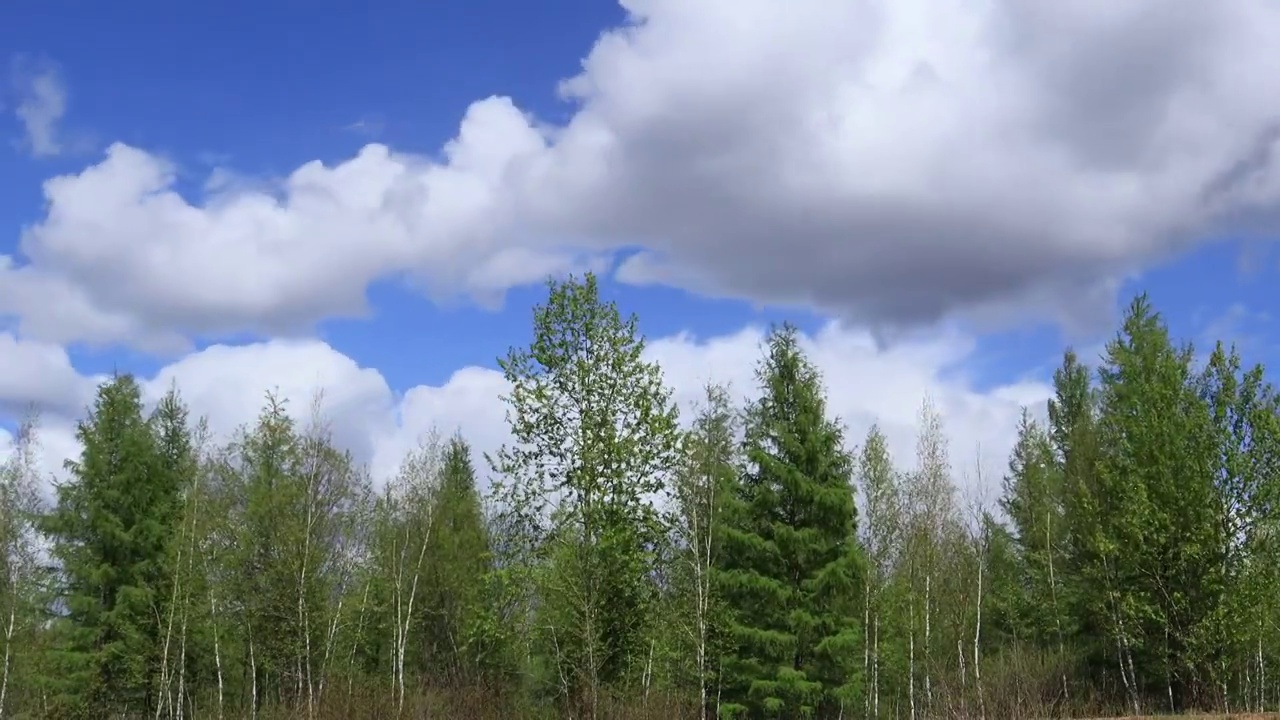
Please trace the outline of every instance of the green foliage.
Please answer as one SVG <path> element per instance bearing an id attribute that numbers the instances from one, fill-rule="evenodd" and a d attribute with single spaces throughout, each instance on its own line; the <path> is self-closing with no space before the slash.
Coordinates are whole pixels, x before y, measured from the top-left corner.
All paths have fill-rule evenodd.
<path id="1" fill-rule="evenodd" d="M 523 580 L 527 597 L 540 599 L 527 609 L 533 616 L 532 639 L 549 654 L 547 683 L 571 706 L 594 717 L 605 690 L 648 681 L 657 595 L 651 580 L 667 530 L 651 501 L 662 489 L 678 454 L 677 414 L 657 365 L 643 360 L 644 342 L 637 330 L 635 317 L 624 319 L 613 304 L 602 302 L 594 275 L 584 279 L 550 283 L 548 302 L 534 309 L 534 339 L 527 349 L 513 350 L 500 364 L 513 389 L 506 399 L 513 444 L 501 449 L 491 461 L 497 475 L 495 493 L 505 524 L 526 549 L 518 556 L 523 568 L 507 569 L 508 577 Z"/>
<path id="2" fill-rule="evenodd" d="M 820 376 L 800 351 L 796 330 L 786 325 L 770 335 L 767 353 L 758 371 L 762 395 L 748 410 L 744 448 L 748 467 L 728 504 L 716 569 L 717 585 L 731 611 L 730 632 L 734 646 L 725 659 L 725 712 L 744 711 L 753 716 L 790 717 L 829 716 L 859 699 L 861 634 L 859 624 L 864 560 L 856 538 L 856 515 L 852 484 L 853 460 L 844 449 L 841 427 L 827 418 Z"/>
<path id="3" fill-rule="evenodd" d="M 1202 358 L 1175 342 L 1144 296 L 1136 300 L 1095 368 L 1066 351 L 1046 409 L 1025 411 L 995 506 L 982 504 L 980 477 L 958 490 L 941 415 L 927 399 L 921 410 L 914 468 L 897 467 L 887 434 L 874 425 L 855 454 L 828 413 L 821 379 L 789 325 L 772 332 L 758 370 L 759 390 L 740 414 L 723 387 L 710 385 L 688 429 L 678 429 L 674 401 L 632 318 L 624 318 L 589 276 L 550 284 L 547 302 L 534 310 L 532 341 L 503 359 L 512 443 L 489 459 L 496 476 L 486 504 L 465 438 L 431 435 L 375 493 L 363 468 L 333 443 L 318 412 L 303 426 L 271 395 L 256 422 L 217 445 L 171 389 L 147 415 L 138 383 L 126 375 L 104 382 L 77 435 L 83 447 L 51 509 L 42 507 L 35 422 L 23 426 L 0 469 L 0 714 L 16 717 L 632 717 L 869 718 L 1088 716 L 1197 708 L 1257 712 L 1276 708 L 1280 671 L 1280 398 L 1263 372 L 1220 344 Z"/>
<path id="4" fill-rule="evenodd" d="M 449 442 L 444 454 L 439 485 L 432 502 L 431 514 L 433 529 L 426 547 L 422 610 L 424 635 L 427 639 L 428 669 L 432 676 L 444 678 L 459 686 L 476 682 L 487 674 L 501 669 L 501 648 L 492 637 L 482 610 L 486 601 L 486 576 L 491 566 L 489 540 L 468 443 L 459 436 Z"/>
<path id="5" fill-rule="evenodd" d="M 140 388 L 130 375 L 119 376 L 101 386 L 89 417 L 78 426 L 77 437 L 83 448 L 79 461 L 67 462 L 72 481 L 57 488 L 58 507 L 45 518 L 45 530 L 53 540 L 52 553 L 62 567 L 63 589 L 61 598 L 68 640 L 60 650 L 61 683 L 57 702 L 74 712 L 103 709 L 124 712 L 149 712 L 154 700 L 150 692 L 160 629 L 170 540 L 180 481 L 177 468 L 163 452 L 181 444 L 182 429 L 175 400 L 168 403 L 169 411 L 158 424 L 166 433 L 159 438 L 143 415 Z"/>
<path id="6" fill-rule="evenodd" d="M 37 522 L 42 509 L 36 467 L 39 449 L 38 417 L 32 414 L 19 427 L 9 457 L 0 463 L 0 655 L 0 717 L 10 708 L 30 704 L 43 682 L 41 646 L 46 634 L 41 632 L 42 608 L 49 600 L 49 576 L 40 561 Z"/>

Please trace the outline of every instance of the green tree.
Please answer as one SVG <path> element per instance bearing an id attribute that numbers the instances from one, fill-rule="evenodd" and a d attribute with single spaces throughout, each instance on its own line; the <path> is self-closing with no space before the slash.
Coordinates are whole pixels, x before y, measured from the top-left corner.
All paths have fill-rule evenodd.
<path id="1" fill-rule="evenodd" d="M 534 309 L 534 339 L 527 349 L 514 349 L 499 363 L 511 388 L 507 416 L 514 441 L 490 459 L 496 473 L 495 496 L 505 525 L 522 535 L 529 551 L 521 554 L 535 564 L 525 576 L 535 581 L 538 636 L 551 655 L 551 676 L 564 698 L 586 717 L 599 717 L 603 690 L 630 683 L 646 684 L 650 676 L 657 592 L 653 580 L 665 531 L 654 502 L 678 460 L 677 413 L 658 366 L 642 358 L 645 345 L 634 316 L 624 319 L 614 304 L 601 301 L 595 276 L 588 274 L 584 280 L 551 281 L 548 302 Z"/>
<path id="2" fill-rule="evenodd" d="M 1164 323 L 1142 295 L 1131 304 L 1119 335 L 1109 344 L 1100 375 L 1100 400 L 1098 481 L 1101 488 L 1099 554 L 1111 575 L 1113 634 L 1119 639 L 1134 692 L 1146 687 L 1161 687 L 1171 711 L 1181 711 L 1195 691 L 1203 659 L 1193 652 L 1192 639 L 1215 608 L 1222 589 L 1223 545 L 1214 476 L 1215 458 L 1208 409 L 1194 391 L 1191 347 L 1175 348 Z"/>
<path id="3" fill-rule="evenodd" d="M 38 491 L 37 462 L 39 449 L 38 416 L 33 412 L 19 427 L 8 456 L 0 465 L 0 644 L 3 648 L 0 663 L 0 717 L 6 717 L 11 708 L 20 713 L 33 707 L 40 657 L 37 653 L 42 605 L 47 602 L 47 578 L 40 562 L 38 530 L 35 523 L 43 506 Z"/>
<path id="4" fill-rule="evenodd" d="M 167 529 L 164 565 L 154 583 L 159 590 L 156 612 L 161 622 L 156 701 L 171 717 L 179 715 L 178 708 L 186 696 L 186 657 L 191 604 L 191 586 L 195 580 L 193 525 L 198 508 L 189 504 L 198 497 L 197 480 L 200 468 L 195 434 L 189 424 L 189 412 L 174 386 L 162 397 L 150 419 L 159 458 L 159 475 L 169 502 L 156 510 L 173 519 Z"/>
<path id="5" fill-rule="evenodd" d="M 52 554 L 60 562 L 63 579 L 62 601 L 68 641 L 62 649 L 64 692 L 61 698 L 70 712 L 102 714 L 147 712 L 154 706 L 151 671 L 157 666 L 164 586 L 177 492 L 173 474 L 168 472 L 150 425 L 144 417 L 139 386 L 131 375 L 120 375 L 101 385 L 89 417 L 78 425 L 77 437 L 83 447 L 79 461 L 68 461 L 71 482 L 57 487 L 57 505 L 44 524 L 53 541 Z"/>
<path id="6" fill-rule="evenodd" d="M 1266 677 L 1268 657 L 1275 662 L 1277 642 L 1276 603 L 1274 599 L 1279 585 L 1274 510 L 1280 500 L 1280 399 L 1259 365 L 1243 371 L 1241 357 L 1234 347 L 1227 349 L 1220 342 L 1211 354 L 1197 382 L 1197 391 L 1210 410 L 1217 496 L 1215 512 L 1221 528 L 1222 598 L 1193 641 L 1196 653 L 1204 659 L 1220 702 L 1227 710 L 1233 706 L 1232 695 L 1237 693 L 1236 707 L 1263 708 L 1266 690 L 1261 679 Z"/>
<path id="7" fill-rule="evenodd" d="M 723 602 L 716 592 L 712 575 L 720 553 L 719 526 L 723 521 L 724 506 L 740 472 L 739 420 L 725 386 L 707 385 L 700 409 L 682 442 L 683 460 L 673 484 L 673 515 L 670 522 L 674 537 L 671 575 L 674 587 L 674 618 L 682 630 L 673 649 L 682 677 L 691 676 L 702 718 L 718 716 L 714 692 L 718 687 L 720 649 L 723 644 Z"/>
<path id="8" fill-rule="evenodd" d="M 860 679 L 863 557 L 856 536 L 856 512 L 852 482 L 853 460 L 844 449 L 841 425 L 827 418 L 825 396 L 820 374 L 801 352 L 796 329 L 788 324 L 770 334 L 766 354 L 757 371 L 762 396 L 750 406 L 747 416 L 744 447 L 748 469 L 737 486 L 728 509 L 717 570 L 718 583 L 732 612 L 730 632 L 736 646 L 725 661 L 725 697 L 722 712 L 774 717 L 834 716 L 855 707 Z"/>
<path id="9" fill-rule="evenodd" d="M 1064 627 L 1064 614 L 1061 599 L 1061 575 L 1064 570 L 1062 557 L 1065 529 L 1061 470 L 1055 459 L 1052 442 L 1048 433 L 1024 411 L 1018 429 L 1018 436 L 1004 481 L 1000 505 L 1012 524 L 1012 537 L 1018 548 L 1025 590 L 1023 608 L 1017 610 L 1018 620 L 1026 622 L 1022 636 L 1044 648 L 1054 647 L 1062 652 L 1070 627 Z"/>
<path id="10" fill-rule="evenodd" d="M 370 494 L 368 479 L 348 455 L 334 447 L 315 406 L 311 425 L 300 431 L 282 403 L 270 395 L 255 427 L 242 433 L 229 450 L 229 518 L 234 537 L 233 603 L 243 625 L 242 662 L 247 674 L 246 702 L 250 715 L 271 702 L 302 709 L 312 717 L 324 697 L 330 672 L 336 663 L 338 628 L 344 623 L 343 607 L 353 588 L 356 563 L 364 555 L 359 532 Z"/>
<path id="11" fill-rule="evenodd" d="M 503 649 L 492 645 L 493 638 L 484 632 L 485 579 L 491 565 L 488 534 L 471 458 L 471 446 L 460 436 L 454 436 L 444 450 L 438 488 L 434 495 L 431 512 L 434 529 L 426 546 L 425 590 L 421 608 L 425 637 L 424 664 L 429 677 L 440 678 L 450 686 L 460 687 L 481 681 Z"/>
<path id="12" fill-rule="evenodd" d="M 895 565 L 902 551 L 903 513 L 899 473 L 894 467 L 885 436 L 877 425 L 873 425 L 862 446 L 858 460 L 858 483 L 865 497 L 864 534 L 863 542 L 867 555 L 867 576 L 864 584 L 863 613 L 864 640 L 863 669 L 866 686 L 864 712 L 868 717 L 880 717 L 882 656 L 880 631 L 883 623 L 891 622 L 889 616 L 894 599 L 891 584 Z"/>

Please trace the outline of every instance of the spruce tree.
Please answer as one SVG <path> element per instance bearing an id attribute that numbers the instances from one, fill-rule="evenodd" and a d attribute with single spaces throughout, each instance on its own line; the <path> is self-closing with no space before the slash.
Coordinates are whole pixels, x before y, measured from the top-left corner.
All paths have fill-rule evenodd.
<path id="1" fill-rule="evenodd" d="M 1065 569 L 1062 556 L 1065 525 L 1063 520 L 1061 472 L 1054 458 L 1051 440 L 1047 432 L 1024 410 L 1009 465 L 1009 473 L 1005 476 L 1000 504 L 1012 524 L 1012 531 L 1023 567 L 1026 606 L 1020 616 L 1033 623 L 1026 638 L 1045 648 L 1061 648 L 1067 631 L 1063 626 L 1061 575 Z"/>
<path id="2" fill-rule="evenodd" d="M 717 570 L 718 585 L 732 613 L 729 632 L 736 645 L 725 662 L 725 702 L 721 712 L 773 718 L 831 717 L 855 711 L 863 658 L 858 619 L 863 615 L 862 579 L 864 563 L 856 536 L 856 511 L 852 484 L 853 460 L 844 448 L 841 425 L 827 418 L 824 391 L 819 373 L 800 350 L 796 328 L 786 325 L 770 334 L 767 350 L 757 372 L 762 395 L 748 410 L 744 443 L 748 469 L 737 486 L 726 515 Z"/>
<path id="3" fill-rule="evenodd" d="M 422 607 L 426 666 L 430 674 L 456 686 L 479 681 L 489 655 L 500 649 L 490 646 L 488 638 L 478 631 L 483 614 L 485 576 L 490 566 L 489 541 L 471 457 L 471 446 L 460 436 L 455 436 L 445 448 L 438 486 L 434 494 L 431 512 L 433 529 L 427 544 Z"/>
<path id="4" fill-rule="evenodd" d="M 154 700 L 150 680 L 157 656 L 160 627 L 156 610 L 161 601 L 176 490 L 157 448 L 156 439 L 143 415 L 140 387 L 131 375 L 120 375 L 101 385 L 89 417 L 79 424 L 77 435 L 83 449 L 79 460 L 67 462 L 72 481 L 57 488 L 57 507 L 46 519 L 46 528 L 53 541 L 52 554 L 61 564 L 64 585 L 62 598 L 68 641 L 63 650 L 64 703 L 68 712 L 102 716 L 116 712 L 133 713 L 149 711 Z"/>

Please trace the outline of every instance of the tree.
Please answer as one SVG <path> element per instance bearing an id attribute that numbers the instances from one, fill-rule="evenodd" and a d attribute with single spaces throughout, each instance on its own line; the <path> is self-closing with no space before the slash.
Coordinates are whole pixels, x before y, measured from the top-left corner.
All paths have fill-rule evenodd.
<path id="1" fill-rule="evenodd" d="M 406 695 L 406 664 L 411 630 L 420 618 L 421 608 L 415 613 L 415 604 L 419 598 L 419 582 L 423 577 L 428 548 L 436 532 L 435 504 L 441 476 L 441 450 L 439 438 L 433 434 L 422 441 L 417 449 L 405 459 L 398 474 L 385 488 L 379 500 L 376 513 L 377 533 L 375 557 L 384 586 L 389 592 L 388 609 L 391 614 L 391 684 L 397 715 L 403 712 Z"/>
<path id="2" fill-rule="evenodd" d="M 717 581 L 732 612 L 729 631 L 736 647 L 725 660 L 725 702 L 721 711 L 773 717 L 834 716 L 856 702 L 860 678 L 858 617 L 862 615 L 863 556 L 857 540 L 851 457 L 843 448 L 843 428 L 827 417 L 825 395 L 820 375 L 800 350 L 796 328 L 786 325 L 770 334 L 765 355 L 757 371 L 762 396 L 749 407 L 743 445 L 748 468 L 735 491 L 726 515 Z"/>
<path id="3" fill-rule="evenodd" d="M 692 655 L 698 707 L 702 717 L 718 717 L 718 709 L 710 691 L 718 688 L 718 650 L 723 621 L 723 604 L 715 589 L 712 576 L 720 550 L 718 538 L 724 505 L 739 473 L 739 423 L 725 386 L 707 385 L 700 409 L 682 443 L 683 460 L 673 485 L 674 515 L 670 523 L 675 536 L 675 573 L 678 600 L 677 615 L 684 629 L 691 652 L 679 653 L 685 657 Z"/>
<path id="4" fill-rule="evenodd" d="M 140 388 L 131 375 L 119 375 L 100 386 L 90 416 L 79 424 L 77 435 L 83 449 L 79 460 L 67 462 L 72 482 L 57 487 L 58 505 L 46 519 L 45 528 L 53 540 L 52 554 L 61 564 L 63 580 L 62 603 L 70 641 L 64 649 L 64 700 L 74 712 L 112 713 L 149 712 L 153 706 L 151 669 L 156 666 L 164 583 L 178 489 L 157 448 L 157 440 L 143 415 Z"/>
<path id="5" fill-rule="evenodd" d="M 39 536 L 35 522 L 42 508 L 37 484 L 38 416 L 33 412 L 20 425 L 6 459 L 0 465 L 0 642 L 3 646 L 0 668 L 0 718 L 6 717 L 9 709 L 25 698 L 14 698 L 15 691 L 24 689 L 22 681 L 29 687 L 34 679 L 31 670 L 39 659 L 33 651 L 36 643 L 41 604 L 45 601 L 46 579 L 39 557 Z"/>
<path id="6" fill-rule="evenodd" d="M 919 433 L 917 439 L 917 470 L 907 475 L 903 490 L 905 509 L 903 540 L 903 570 L 907 587 L 908 624 L 908 699 L 912 718 L 916 717 L 922 703 L 924 716 L 933 714 L 935 665 L 941 662 L 936 654 L 935 619 L 938 615 L 940 582 L 947 577 L 944 571 L 944 558 L 950 543 L 957 539 L 960 522 L 955 501 L 955 488 L 952 480 L 948 440 L 943 428 L 941 415 L 927 397 L 919 410 Z M 923 683 L 923 698 L 917 698 L 918 687 Z"/>
<path id="7" fill-rule="evenodd" d="M 1229 713 L 1233 694 L 1238 695 L 1236 707 L 1253 708 L 1260 713 L 1266 705 L 1268 659 L 1275 655 L 1266 649 L 1276 647 L 1276 604 L 1273 599 L 1280 584 L 1274 513 L 1280 500 L 1280 399 L 1259 365 L 1244 371 L 1238 350 L 1218 344 L 1197 381 L 1197 392 L 1210 409 L 1216 468 L 1214 475 L 1218 498 L 1215 510 L 1222 529 L 1223 600 L 1196 640 L 1202 654 L 1210 655 L 1221 704 Z"/>
<path id="8" fill-rule="evenodd" d="M 1000 505 L 1012 524 L 1013 541 L 1017 544 L 1022 565 L 1025 605 L 1017 614 L 1029 623 L 1024 636 L 1043 647 L 1055 647 L 1062 653 L 1066 634 L 1062 606 L 1059 601 L 1064 535 L 1062 474 L 1056 461 L 1050 435 L 1024 411 L 1018 428 L 1018 437 L 1009 462 L 1009 472 L 1004 479 Z"/>
<path id="9" fill-rule="evenodd" d="M 196 440 L 188 421 L 189 413 L 174 385 L 159 402 L 150 420 L 155 439 L 159 462 L 158 476 L 170 503 L 156 510 L 173 519 L 167 532 L 165 561 L 153 582 L 160 592 L 157 612 L 163 622 L 157 683 L 156 716 L 166 709 L 171 717 L 182 717 L 186 695 L 186 653 L 191 601 L 191 586 L 195 581 L 195 532 L 198 509 L 199 489 L 197 483 L 200 469 Z"/>
<path id="10" fill-rule="evenodd" d="M 868 557 L 867 579 L 864 585 L 864 676 L 867 687 L 864 711 L 867 717 L 880 717 L 881 683 L 881 661 L 880 628 L 886 608 L 893 570 L 900 553 L 903 528 L 901 491 L 898 474 L 893 465 L 885 437 L 877 425 L 873 425 L 863 443 L 858 462 L 858 482 L 865 496 L 864 531 L 863 543 Z"/>
<path id="11" fill-rule="evenodd" d="M 659 545 L 666 533 L 653 501 L 678 461 L 677 413 L 658 366 L 642 359 L 644 344 L 633 317 L 624 320 L 614 304 L 601 302 L 596 278 L 589 273 L 584 280 L 550 281 L 548 302 L 534 309 L 534 339 L 527 349 L 513 350 L 499 363 L 510 386 L 507 417 L 514 441 L 490 458 L 497 477 L 494 494 L 506 525 L 518 529 L 528 546 L 537 593 L 538 634 L 551 651 L 554 678 L 566 700 L 587 717 L 598 717 L 602 689 L 619 683 L 646 679 L 656 591 L 652 580 Z"/>
<path id="12" fill-rule="evenodd" d="M 438 487 L 432 500 L 431 515 L 435 529 L 426 545 L 426 563 L 424 567 L 425 591 L 421 607 L 426 645 L 423 654 L 429 677 L 440 678 L 448 685 L 456 687 L 480 681 L 491 666 L 489 655 L 501 651 L 489 645 L 491 639 L 477 626 L 484 620 L 485 579 L 491 564 L 488 534 L 471 458 L 471 446 L 460 436 L 454 436 L 444 449 Z"/>
<path id="13" fill-rule="evenodd" d="M 323 699 L 329 672 L 336 659 L 337 630 L 342 620 L 345 601 L 352 588 L 354 564 L 362 555 L 360 530 L 370 491 L 367 478 L 348 454 L 334 447 L 315 401 L 311 425 L 299 432 L 283 403 L 270 395 L 255 427 L 242 433 L 230 450 L 230 523 L 235 533 L 235 606 L 243 619 L 249 714 L 254 715 L 271 699 L 303 708 L 310 717 Z"/>
<path id="14" fill-rule="evenodd" d="M 1208 410 L 1194 391 L 1190 347 L 1175 348 L 1161 319 L 1143 295 L 1131 304 L 1120 333 L 1109 344 L 1100 375 L 1100 399 L 1098 484 L 1101 492 L 1099 554 L 1113 578 L 1111 616 L 1132 687 L 1163 687 L 1170 711 L 1181 711 L 1195 691 L 1203 659 L 1192 652 L 1191 639 L 1213 611 L 1221 592 L 1223 559 L 1214 471 L 1215 458 Z"/>

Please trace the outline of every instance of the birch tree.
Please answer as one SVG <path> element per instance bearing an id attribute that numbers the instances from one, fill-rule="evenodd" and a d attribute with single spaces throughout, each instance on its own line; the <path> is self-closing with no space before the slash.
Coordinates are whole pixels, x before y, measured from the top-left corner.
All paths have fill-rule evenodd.
<path id="1" fill-rule="evenodd" d="M 935 646 L 935 624 L 937 613 L 937 594 L 945 544 L 958 522 L 947 440 L 940 415 L 930 400 L 926 399 L 920 407 L 917 445 L 916 470 L 909 474 L 903 496 L 908 508 L 905 539 L 905 561 L 911 589 L 908 601 L 910 606 L 909 636 L 911 675 L 919 680 L 921 688 L 914 679 L 910 682 L 911 704 L 914 712 L 921 708 L 926 715 L 933 712 L 935 674 L 940 659 Z"/>
<path id="2" fill-rule="evenodd" d="M 719 717 L 716 699 L 718 668 L 718 639 L 723 609 L 712 576 L 718 555 L 721 512 L 741 466 L 738 450 L 738 420 L 725 386 L 707 385 L 697 416 L 683 443 L 683 462 L 674 484 L 674 517 L 671 524 L 676 536 L 676 577 L 681 579 L 685 602 L 681 606 L 681 622 L 692 646 L 698 706 L 702 717 Z"/>
<path id="3" fill-rule="evenodd" d="M 677 413 L 658 366 L 643 359 L 644 343 L 634 318 L 624 319 L 613 304 L 601 301 L 596 277 L 589 274 L 582 280 L 551 281 L 547 303 L 534 308 L 533 341 L 526 349 L 514 349 L 499 363 L 512 390 L 505 398 L 513 441 L 490 458 L 496 475 L 495 498 L 508 525 L 520 528 L 537 563 L 537 586 L 542 640 L 552 649 L 555 683 L 562 688 L 570 712 L 589 718 L 600 717 L 602 691 L 642 672 L 653 621 L 655 590 L 650 578 L 657 561 L 656 551 L 665 533 L 653 500 L 664 487 L 678 459 Z"/>
<path id="4" fill-rule="evenodd" d="M 0 662 L 0 718 L 10 717 L 16 704 L 14 696 L 27 689 L 22 687 L 20 677 L 31 682 L 32 674 L 23 670 L 35 665 L 33 636 L 38 630 L 39 608 L 45 584 L 39 558 L 39 537 L 35 521 L 41 509 L 37 472 L 39 453 L 38 416 L 33 412 L 21 423 L 5 458 L 0 464 L 0 594 L 0 619 L 2 651 Z"/>
<path id="5" fill-rule="evenodd" d="M 377 515 L 379 526 L 379 563 L 386 575 L 391 594 L 391 686 L 397 714 L 403 712 L 406 688 L 406 657 L 410 643 L 410 633 L 416 619 L 415 608 L 427 550 L 434 528 L 433 506 L 440 479 L 441 451 L 439 436 L 433 434 L 424 438 L 419 445 L 404 461 L 396 478 L 384 488 Z"/>
<path id="6" fill-rule="evenodd" d="M 866 687 L 864 713 L 871 718 L 880 718 L 881 684 L 880 634 L 891 577 L 901 552 L 903 527 L 901 490 L 897 471 L 893 465 L 885 437 L 877 425 L 872 425 L 861 447 L 858 468 L 858 482 L 865 498 L 863 542 L 867 550 L 868 576 L 864 588 L 864 672 Z"/>

